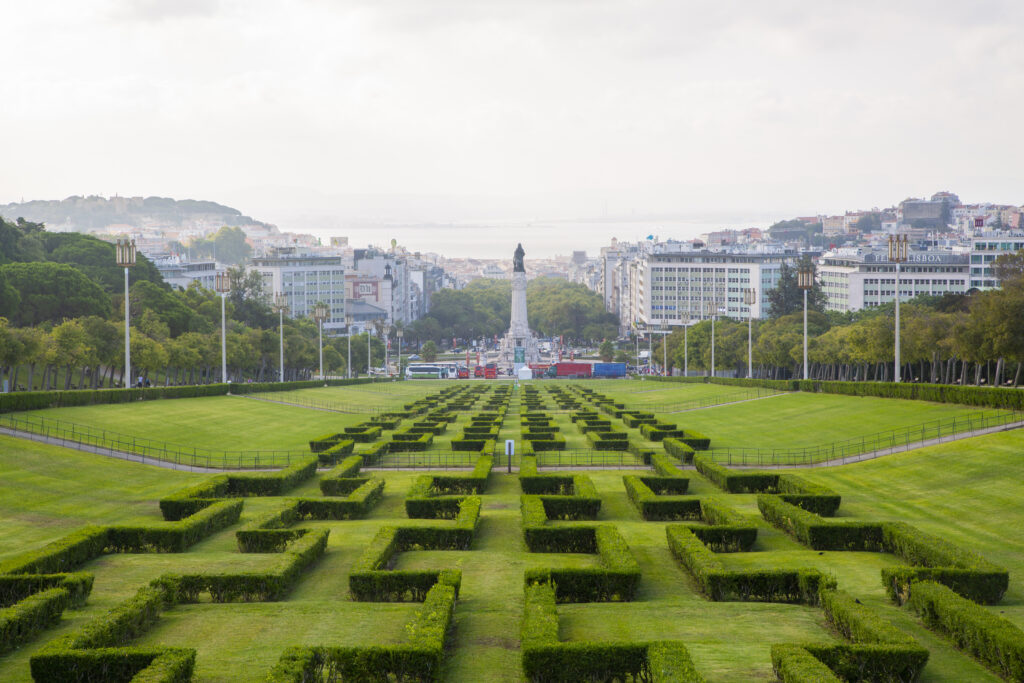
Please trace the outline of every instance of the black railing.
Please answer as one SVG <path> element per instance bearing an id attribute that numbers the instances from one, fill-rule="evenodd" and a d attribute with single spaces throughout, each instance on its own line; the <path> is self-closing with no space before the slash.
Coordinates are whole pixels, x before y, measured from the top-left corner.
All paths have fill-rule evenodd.
<path id="1" fill-rule="evenodd" d="M 883 431 L 824 444 L 799 448 L 754 448 L 736 447 L 716 448 L 706 451 L 715 461 L 725 465 L 754 465 L 761 466 L 784 465 L 810 465 L 824 463 L 840 464 L 847 462 L 908 450 L 926 443 L 960 438 L 997 427 L 1024 422 L 1024 413 L 1017 411 L 1007 411 L 994 413 L 972 413 L 951 418 L 939 419 L 907 427 Z"/>
<path id="2" fill-rule="evenodd" d="M 81 449 L 140 462 L 158 461 L 162 463 L 171 463 L 181 468 L 242 469 L 277 468 L 287 466 L 296 458 L 310 455 L 309 450 L 243 450 L 235 451 L 219 450 L 158 441 L 142 437 L 123 434 L 101 428 L 60 420 L 14 414 L 0 415 L 0 429 L 35 435 L 39 440 L 64 446 L 73 445 Z"/>

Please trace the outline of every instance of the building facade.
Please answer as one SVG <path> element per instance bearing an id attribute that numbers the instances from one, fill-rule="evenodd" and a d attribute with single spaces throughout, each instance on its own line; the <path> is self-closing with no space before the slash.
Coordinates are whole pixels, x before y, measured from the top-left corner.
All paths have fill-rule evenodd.
<path id="1" fill-rule="evenodd" d="M 990 232 L 972 238 L 970 252 L 970 287 L 984 290 L 999 287 L 999 281 L 995 276 L 991 267 L 992 262 L 1001 255 L 1014 253 L 1024 249 L 1024 232 Z"/>
<path id="2" fill-rule="evenodd" d="M 896 281 L 895 264 L 889 261 L 886 253 L 853 249 L 828 252 L 822 255 L 817 268 L 817 277 L 827 298 L 827 309 L 843 312 L 859 310 L 894 301 L 896 296 Z M 969 267 L 967 255 L 947 252 L 911 252 L 900 268 L 900 300 L 905 301 L 920 295 L 941 295 L 947 293 L 965 293 L 969 288 Z"/>
<path id="3" fill-rule="evenodd" d="M 251 268 L 263 277 L 264 289 L 271 301 L 277 293 L 284 293 L 288 308 L 287 315 L 294 318 L 312 316 L 315 305 L 319 302 L 327 304 L 330 310 L 328 319 L 324 323 L 324 330 L 342 330 L 345 326 L 345 269 L 340 256 L 316 256 L 304 253 L 295 248 L 284 248 L 273 252 L 269 256 L 253 258 Z"/>

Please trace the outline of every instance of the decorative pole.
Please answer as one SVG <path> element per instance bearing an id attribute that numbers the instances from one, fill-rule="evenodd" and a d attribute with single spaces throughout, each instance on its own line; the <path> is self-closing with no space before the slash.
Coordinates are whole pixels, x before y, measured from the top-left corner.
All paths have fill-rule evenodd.
<path id="1" fill-rule="evenodd" d="M 894 360 L 894 382 L 901 382 L 900 333 L 900 273 L 901 263 L 907 261 L 909 237 L 905 235 L 901 237 L 889 235 L 889 260 L 895 264 L 895 337 Z"/>
<path id="2" fill-rule="evenodd" d="M 402 360 L 402 342 L 404 334 L 404 329 L 400 327 L 396 330 L 396 334 L 398 341 L 398 359 L 397 364 L 399 381 L 403 378 L 401 358 Z M 468 366 L 468 360 L 467 362 L 467 368 Z"/>
<path id="3" fill-rule="evenodd" d="M 814 277 L 814 265 L 806 263 L 800 265 L 798 273 L 798 286 L 803 292 L 803 379 L 808 380 L 808 325 L 807 321 L 808 301 L 808 291 L 813 287 Z"/>
<path id="4" fill-rule="evenodd" d="M 352 379 L 351 338 L 351 328 L 353 321 L 353 315 L 346 310 L 345 320 L 346 318 L 347 348 L 347 375 L 348 379 Z"/>
<path id="5" fill-rule="evenodd" d="M 319 302 L 314 306 L 314 318 L 318 325 L 319 366 L 321 380 L 325 379 L 323 361 L 322 330 L 324 320 L 328 318 L 330 313 L 329 308 L 325 303 Z"/>
<path id="6" fill-rule="evenodd" d="M 125 287 L 124 302 L 125 332 L 125 366 L 122 381 L 124 388 L 128 388 L 131 383 L 130 324 L 129 270 L 136 262 L 136 247 L 134 239 L 116 240 L 116 263 L 124 268 L 124 283 Z"/>
<path id="7" fill-rule="evenodd" d="M 282 292 L 277 292 L 274 298 L 274 307 L 279 314 L 280 345 L 279 349 L 279 382 L 284 383 L 284 352 L 283 329 L 283 317 L 284 311 L 288 308 L 287 301 L 287 295 Z"/>
<path id="8" fill-rule="evenodd" d="M 748 378 L 752 378 L 752 322 L 754 311 L 754 306 L 756 303 L 756 294 L 757 290 L 753 288 L 744 289 L 744 302 L 748 307 Z"/>
<path id="9" fill-rule="evenodd" d="M 222 382 L 228 383 L 226 364 L 226 296 L 230 289 L 230 279 L 226 273 L 218 272 L 215 277 L 215 289 L 221 296 L 222 330 L 221 328 L 222 338 Z"/>

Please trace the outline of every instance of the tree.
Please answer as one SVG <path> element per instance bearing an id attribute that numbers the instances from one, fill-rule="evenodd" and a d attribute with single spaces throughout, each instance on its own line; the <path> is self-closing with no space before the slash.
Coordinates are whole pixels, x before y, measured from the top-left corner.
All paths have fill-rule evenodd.
<path id="1" fill-rule="evenodd" d="M 12 316 L 16 315 L 21 303 L 21 297 L 16 288 L 9 284 L 5 275 L 0 271 L 0 316 Z"/>
<path id="2" fill-rule="evenodd" d="M 422 346 L 420 354 L 424 361 L 431 362 L 435 361 L 438 354 L 438 350 L 436 344 L 431 339 Z"/>
<path id="3" fill-rule="evenodd" d="M 48 321 L 58 323 L 64 319 L 92 315 L 107 317 L 110 313 L 110 299 L 100 287 L 75 268 L 68 265 L 43 262 L 11 263 L 0 266 L 0 275 L 20 293 L 21 301 L 16 314 L 9 316 L 12 323 L 21 326 L 29 326 Z"/>
<path id="4" fill-rule="evenodd" d="M 856 223 L 857 230 L 863 233 L 873 232 L 879 230 L 881 227 L 881 222 L 880 215 L 876 212 L 868 212 L 861 216 Z"/>
<path id="5" fill-rule="evenodd" d="M 245 233 L 241 228 L 223 226 L 210 238 L 194 240 L 190 243 L 189 247 L 195 256 L 214 258 L 219 262 L 236 265 L 244 263 L 252 254 L 252 248 L 246 241 Z"/>
<path id="6" fill-rule="evenodd" d="M 991 268 L 995 277 L 1000 280 L 1000 284 L 1005 288 L 1007 287 L 1022 286 L 1024 283 L 1024 250 L 1020 250 L 1014 253 L 1010 253 L 1002 254 L 993 261 Z"/>
<path id="7" fill-rule="evenodd" d="M 598 354 L 602 361 L 607 363 L 612 361 L 615 353 L 614 345 L 610 340 L 606 339 L 599 345 Z"/>
<path id="8" fill-rule="evenodd" d="M 785 263 L 781 264 L 779 281 L 774 289 L 768 290 L 767 297 L 770 307 L 770 315 L 775 318 L 803 310 L 803 291 L 798 286 L 798 272 L 800 267 L 813 267 L 810 257 L 804 255 L 797 267 L 792 267 Z M 815 278 L 812 288 L 807 292 L 808 310 L 823 311 L 827 301 L 827 297 L 821 289 L 820 283 Z"/>

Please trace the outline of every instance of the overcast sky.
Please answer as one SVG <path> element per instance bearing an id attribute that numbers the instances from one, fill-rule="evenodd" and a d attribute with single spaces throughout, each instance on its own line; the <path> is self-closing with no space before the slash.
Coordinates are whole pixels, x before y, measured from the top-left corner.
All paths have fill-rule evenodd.
<path id="1" fill-rule="evenodd" d="M 373 220 L 448 220 L 719 212 L 831 212 L 882 205 L 948 188 L 967 201 L 1024 202 L 1024 1 L 701 2 L 625 0 L 294 0 L 288 3 L 251 0 L 5 2 L 0 58 L 0 202 L 89 194 L 154 195 L 222 201 L 258 218 L 281 221 L 290 216 L 326 215 Z"/>

